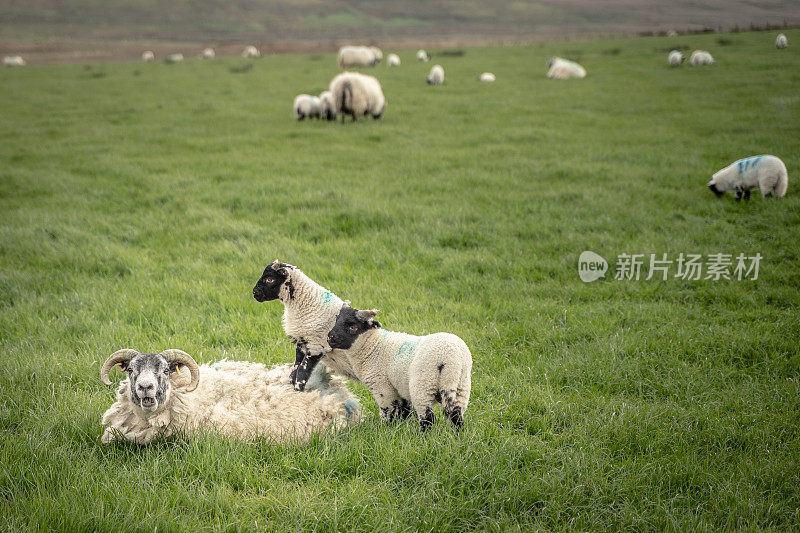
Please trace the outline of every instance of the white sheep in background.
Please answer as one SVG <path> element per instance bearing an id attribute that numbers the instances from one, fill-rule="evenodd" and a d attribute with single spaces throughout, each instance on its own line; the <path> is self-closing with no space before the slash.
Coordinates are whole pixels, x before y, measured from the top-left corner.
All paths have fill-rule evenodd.
<path id="1" fill-rule="evenodd" d="M 694 50 L 691 55 L 689 62 L 692 67 L 697 66 L 707 65 L 711 65 L 714 63 L 714 59 L 710 53 L 706 51 L 702 50 Z"/>
<path id="2" fill-rule="evenodd" d="M 338 52 L 337 61 L 340 68 L 365 67 L 372 67 L 378 64 L 382 58 L 382 52 L 375 47 L 359 46 L 342 46 Z"/>
<path id="3" fill-rule="evenodd" d="M 773 195 L 779 198 L 785 195 L 788 185 L 788 174 L 785 165 L 778 157 L 771 155 L 758 155 L 739 160 L 713 174 L 712 178 L 707 184 L 710 190 L 720 197 L 727 191 L 735 191 L 737 202 L 744 196 L 745 200 L 749 200 L 751 189 L 758 187 L 764 197 Z"/>
<path id="4" fill-rule="evenodd" d="M 380 323 L 374 320 L 377 310 L 359 310 L 346 306 L 341 309 L 327 340 L 333 349 L 343 351 L 359 380 L 369 389 L 379 406 L 382 420 L 390 420 L 395 417 L 407 417 L 410 413 L 409 404 L 416 411 L 422 431 L 427 430 L 434 421 L 433 405 L 441 402 L 445 416 L 457 427 L 461 427 L 470 396 L 472 359 L 469 348 L 458 336 L 448 333 L 437 333 L 421 336 L 383 330 Z"/>
<path id="5" fill-rule="evenodd" d="M 444 70 L 441 66 L 437 64 L 431 68 L 427 77 L 427 83 L 430 85 L 443 85 L 445 76 Z"/>
<path id="6" fill-rule="evenodd" d="M 679 66 L 685 59 L 685 55 L 677 50 L 671 50 L 668 55 L 668 62 L 670 66 L 675 67 Z"/>
<path id="7" fill-rule="evenodd" d="M 547 63 L 548 70 L 547 75 L 548 78 L 555 79 L 583 78 L 586 76 L 586 71 L 582 66 L 575 62 L 558 57 L 552 57 Z"/>
<path id="8" fill-rule="evenodd" d="M 181 62 L 185 59 L 182 53 L 174 53 L 169 55 L 168 55 L 165 60 L 166 63 L 174 63 Z"/>
<path id="9" fill-rule="evenodd" d="M 215 58 L 215 51 L 213 48 L 207 47 L 202 50 L 201 54 L 201 58 L 206 59 L 211 59 Z"/>
<path id="10" fill-rule="evenodd" d="M 419 61 L 427 62 L 431 59 L 430 57 L 425 50 L 421 49 L 419 51 L 418 49 L 416 56 Z"/>
<path id="11" fill-rule="evenodd" d="M 488 72 L 483 72 L 485 73 L 480 74 L 479 79 L 482 82 L 493 82 L 496 80 L 496 76 L 492 73 Z"/>
<path id="12" fill-rule="evenodd" d="M 24 60 L 21 56 L 17 55 L 18 56 L 8 56 L 4 57 L 3 62 L 4 66 L 14 67 L 17 66 L 25 66 L 26 62 Z"/>
<path id="13" fill-rule="evenodd" d="M 375 77 L 354 72 L 344 72 L 333 78 L 329 88 L 334 101 L 336 114 L 342 116 L 342 123 L 345 115 L 350 115 L 355 123 L 358 116 L 371 116 L 375 119 L 381 118 L 386 108 L 386 103 L 380 83 Z"/>
<path id="14" fill-rule="evenodd" d="M 387 56 L 387 66 L 391 67 L 398 66 L 402 63 L 398 55 L 394 53 L 392 53 Z"/>
<path id="15" fill-rule="evenodd" d="M 783 49 L 787 47 L 788 45 L 788 40 L 785 34 L 781 33 L 776 37 L 776 39 L 775 44 L 777 49 Z"/>
<path id="16" fill-rule="evenodd" d="M 332 93 L 329 91 L 323 91 L 319 96 L 319 105 L 320 117 L 330 121 L 331 120 L 335 120 L 336 116 L 336 108 Z"/>
<path id="17" fill-rule="evenodd" d="M 282 321 L 285 332 L 296 346 L 296 359 L 290 375 L 290 380 L 296 390 L 303 391 L 311 373 L 324 356 L 324 364 L 337 373 L 349 378 L 354 375 L 346 360 L 330 349 L 327 339 L 328 333 L 335 323 L 338 314 L 345 302 L 330 291 L 316 283 L 299 269 L 291 265 L 276 260 L 266 267 L 253 289 L 253 298 L 260 302 L 280 300 L 284 306 Z"/>
<path id="18" fill-rule="evenodd" d="M 146 62 L 150 62 L 155 60 L 155 55 L 153 51 L 148 50 L 142 53 L 142 61 Z"/>
<path id="19" fill-rule="evenodd" d="M 121 439 L 145 444 L 157 437 L 167 437 L 177 432 L 214 431 L 240 439 L 267 437 L 278 441 L 307 440 L 313 433 L 359 421 L 361 414 L 360 404 L 340 379 L 332 377 L 321 368 L 313 377 L 305 393 L 294 391 L 289 381 L 290 366 L 285 364 L 269 370 L 260 363 L 225 361 L 199 366 L 190 355 L 174 348 L 158 354 L 142 354 L 130 348 L 113 353 L 102 366 L 100 373 L 102 382 L 110 386 L 109 371 L 117 364 L 130 375 L 119 384 L 115 403 L 103 414 L 102 423 L 106 428 L 101 438 L 105 444 Z M 189 372 L 179 372 L 184 366 Z"/>
<path id="20" fill-rule="evenodd" d="M 300 94 L 294 98 L 293 107 L 294 115 L 297 120 L 302 120 L 306 118 L 320 118 L 320 98 L 306 94 Z"/>
<path id="21" fill-rule="evenodd" d="M 252 45 L 246 46 L 241 55 L 244 58 L 257 58 L 261 56 L 260 51 L 256 47 Z"/>

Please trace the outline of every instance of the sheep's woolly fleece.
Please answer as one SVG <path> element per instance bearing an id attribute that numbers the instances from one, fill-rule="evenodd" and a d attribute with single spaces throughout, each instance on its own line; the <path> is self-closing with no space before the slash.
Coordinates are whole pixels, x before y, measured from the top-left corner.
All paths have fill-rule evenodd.
<path id="1" fill-rule="evenodd" d="M 307 440 L 313 433 L 340 427 L 359 421 L 361 417 L 361 407 L 357 399 L 345 386 L 343 380 L 330 376 L 322 366 L 310 378 L 306 392 L 295 392 L 289 381 L 291 365 L 281 365 L 268 370 L 263 364 L 246 362 L 222 361 L 209 365 L 201 365 L 198 388 L 191 392 L 184 392 L 191 379 L 188 371 L 173 374 L 171 380 L 172 390 L 167 401 L 154 412 L 146 412 L 131 402 L 128 378 L 120 383 L 116 393 L 117 401 L 103 414 L 102 423 L 107 427 L 101 440 L 107 443 L 119 438 L 144 444 L 159 436 L 167 437 L 176 432 L 212 431 L 240 439 L 266 437 L 276 441 Z"/>
<path id="2" fill-rule="evenodd" d="M 742 198 L 749 199 L 751 189 L 759 188 L 764 197 L 774 195 L 779 198 L 784 196 L 788 187 L 788 174 L 785 165 L 778 157 L 771 155 L 758 155 L 738 160 L 715 173 L 707 184 L 711 191 L 721 197 L 726 191 L 735 191 L 737 200 Z"/>

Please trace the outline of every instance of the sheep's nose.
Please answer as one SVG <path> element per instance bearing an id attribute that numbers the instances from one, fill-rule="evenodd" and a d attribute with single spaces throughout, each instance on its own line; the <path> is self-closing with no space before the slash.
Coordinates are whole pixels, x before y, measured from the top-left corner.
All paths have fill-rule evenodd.
<path id="1" fill-rule="evenodd" d="M 142 392 L 147 392 L 153 389 L 154 389 L 154 385 L 150 383 L 146 383 L 148 384 L 137 384 L 137 390 L 138 390 Z"/>

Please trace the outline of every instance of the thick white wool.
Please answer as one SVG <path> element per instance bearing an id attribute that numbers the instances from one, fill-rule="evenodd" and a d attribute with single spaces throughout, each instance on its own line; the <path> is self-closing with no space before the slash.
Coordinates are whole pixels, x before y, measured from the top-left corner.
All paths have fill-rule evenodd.
<path id="1" fill-rule="evenodd" d="M 788 45 L 788 40 L 785 34 L 781 33 L 776 37 L 776 43 L 775 41 L 776 48 L 781 49 L 785 49 Z"/>
<path id="2" fill-rule="evenodd" d="M 715 186 L 718 192 L 737 191 L 737 195 L 741 196 L 741 191 L 748 191 L 758 187 L 764 197 L 773 194 L 777 197 L 784 197 L 788 186 L 788 174 L 784 163 L 778 157 L 771 155 L 757 155 L 739 160 L 720 170 L 713 175 L 707 186 Z"/>
<path id="3" fill-rule="evenodd" d="M 431 85 L 441 85 L 444 83 L 445 75 L 443 67 L 437 64 L 432 67 L 429 72 L 427 79 L 427 83 Z"/>
<path id="4" fill-rule="evenodd" d="M 710 53 L 706 51 L 702 50 L 696 50 L 691 53 L 690 59 L 690 65 L 693 66 L 711 65 L 714 63 L 714 59 Z"/>
<path id="5" fill-rule="evenodd" d="M 129 379 L 122 380 L 117 391 L 117 400 L 103 415 L 102 424 L 107 426 L 101 439 L 105 444 L 119 439 L 145 444 L 158 436 L 167 437 L 176 432 L 212 431 L 242 439 L 265 437 L 279 441 L 306 440 L 314 433 L 360 421 L 361 409 L 359 402 L 346 387 L 341 379 L 332 377 L 320 366 L 312 376 L 305 392 L 296 392 L 288 380 L 292 365 L 283 365 L 270 369 L 259 363 L 222 361 L 209 365 L 201 365 L 198 388 L 186 393 L 185 388 L 190 382 L 189 372 L 173 373 L 166 401 L 156 411 L 146 412 L 129 400 Z"/>
<path id="6" fill-rule="evenodd" d="M 293 100 L 293 107 L 294 115 L 297 120 L 314 117 L 319 118 L 321 113 L 320 104 L 320 98 L 306 94 L 300 94 Z"/>
<path id="7" fill-rule="evenodd" d="M 401 64 L 401 60 L 397 54 L 392 53 L 388 55 L 387 60 L 387 65 L 390 67 L 398 66 Z"/>
<path id="8" fill-rule="evenodd" d="M 672 50 L 668 55 L 668 62 L 670 66 L 675 67 L 679 66 L 685 59 L 685 56 L 680 52 L 676 50 Z"/>
<path id="9" fill-rule="evenodd" d="M 370 67 L 374 66 L 380 62 L 382 58 L 382 52 L 377 47 L 359 46 L 342 46 L 339 51 L 337 57 L 339 68 Z"/>
<path id="10" fill-rule="evenodd" d="M 385 111 L 386 103 L 380 83 L 375 77 L 353 72 L 344 72 L 333 78 L 329 88 L 334 101 L 336 114 L 346 114 L 352 116 L 354 120 L 359 116 L 370 115 L 374 118 L 380 118 Z"/>
<path id="11" fill-rule="evenodd" d="M 586 75 L 586 71 L 582 66 L 575 62 L 558 57 L 552 57 L 547 63 L 548 69 L 547 77 L 553 79 L 584 78 Z"/>

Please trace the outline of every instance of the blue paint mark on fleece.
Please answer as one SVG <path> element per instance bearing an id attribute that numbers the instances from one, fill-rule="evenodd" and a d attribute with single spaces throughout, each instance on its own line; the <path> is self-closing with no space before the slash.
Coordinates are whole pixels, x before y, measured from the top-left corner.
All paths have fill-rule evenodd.
<path id="1" fill-rule="evenodd" d="M 763 156 L 759 156 L 761 155 L 742 159 L 736 162 L 738 170 L 740 176 L 746 171 L 751 168 L 755 168 Z"/>
<path id="2" fill-rule="evenodd" d="M 348 418 L 352 417 L 355 412 L 359 409 L 359 403 L 356 399 L 352 399 L 345 402 L 344 407 L 346 411 Z"/>
<path id="3" fill-rule="evenodd" d="M 332 304 L 336 299 L 336 297 L 331 291 L 327 290 L 324 290 L 321 296 L 322 303 L 327 306 Z"/>
<path id="4" fill-rule="evenodd" d="M 408 359 L 412 358 L 413 353 L 420 341 L 418 337 L 416 340 L 407 341 L 401 344 L 395 356 L 397 360 L 401 360 Z"/>

